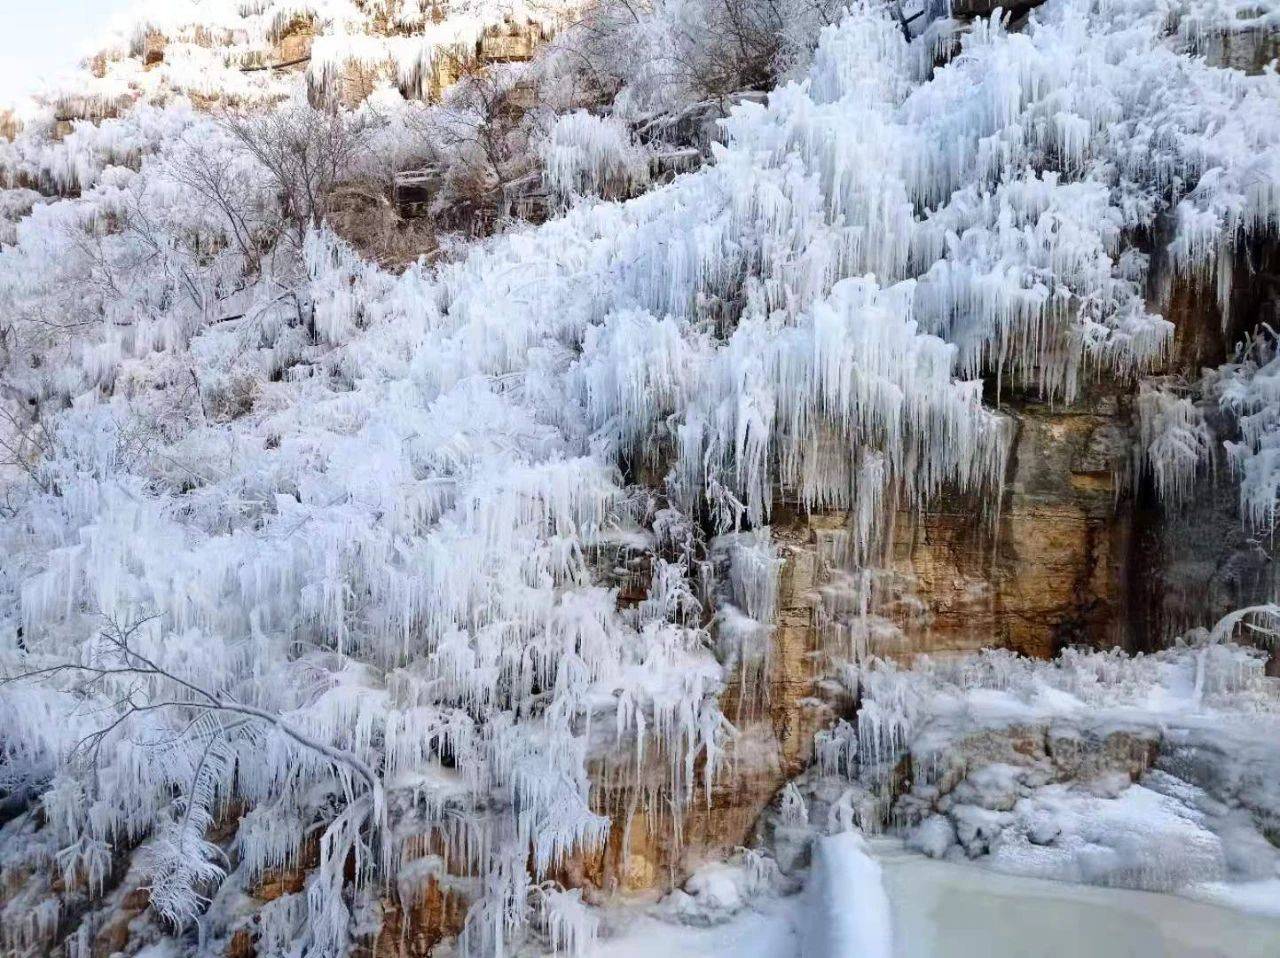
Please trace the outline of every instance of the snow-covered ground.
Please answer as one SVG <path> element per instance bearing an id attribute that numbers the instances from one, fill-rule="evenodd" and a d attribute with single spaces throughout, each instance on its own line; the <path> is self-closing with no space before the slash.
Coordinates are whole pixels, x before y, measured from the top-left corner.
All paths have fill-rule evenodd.
<path id="1" fill-rule="evenodd" d="M 758 907 L 741 912 L 727 923 L 709 928 L 674 924 L 644 913 L 630 914 L 622 910 L 613 915 L 613 937 L 601 939 L 597 947 L 596 958 L 721 958 L 793 958 L 800 955 L 801 941 L 800 934 L 806 915 L 802 908 L 803 896 L 799 895 L 784 899 L 768 899 Z"/>

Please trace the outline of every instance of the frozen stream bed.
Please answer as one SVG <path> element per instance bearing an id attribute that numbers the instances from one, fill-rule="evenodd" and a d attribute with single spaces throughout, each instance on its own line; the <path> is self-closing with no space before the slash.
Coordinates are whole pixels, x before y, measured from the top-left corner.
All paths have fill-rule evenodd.
<path id="1" fill-rule="evenodd" d="M 1010 876 L 972 865 L 932 860 L 907 850 L 897 841 L 876 840 L 870 849 L 879 863 L 889 908 L 891 943 L 855 942 L 824 930 L 831 922 L 826 910 L 848 895 L 846 914 L 866 912 L 866 897 L 876 898 L 874 891 L 850 886 L 850 877 L 866 878 L 866 869 L 829 868 L 826 894 L 817 896 L 813 887 L 794 897 L 764 901 L 757 909 L 746 909 L 724 924 L 703 928 L 670 924 L 647 915 L 615 916 L 613 937 L 600 942 L 599 958 L 879 958 L 1088 958 L 1274 958 L 1280 954 L 1280 881 L 1226 890 L 1205 888 L 1199 898 L 1090 886 Z M 1204 900 L 1212 895 L 1242 907 Z M 860 891 L 864 896 L 861 906 L 853 904 Z"/>
<path id="2" fill-rule="evenodd" d="M 1174 895 L 1073 884 L 1005 875 L 975 866 L 937 861 L 906 851 L 899 846 L 877 843 L 876 852 L 881 862 L 892 912 L 895 958 L 1005 958 L 1206 958 L 1216 956 L 1272 958 L 1280 954 L 1280 918 Z M 1274 906 L 1280 909 L 1280 883 L 1270 889 Z"/>

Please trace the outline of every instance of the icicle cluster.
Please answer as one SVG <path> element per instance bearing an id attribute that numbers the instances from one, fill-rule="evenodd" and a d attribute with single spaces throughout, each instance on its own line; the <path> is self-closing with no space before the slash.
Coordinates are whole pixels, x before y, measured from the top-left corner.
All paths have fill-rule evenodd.
<path id="1" fill-rule="evenodd" d="M 1206 390 L 1233 419 L 1239 434 L 1225 443 L 1228 460 L 1239 477 L 1241 512 L 1249 524 L 1262 531 L 1274 531 L 1280 491 L 1280 366 L 1272 332 L 1264 329 L 1243 347 L 1237 360 L 1210 373 L 1205 380 Z"/>
<path id="2" fill-rule="evenodd" d="M 540 151 L 545 170 L 544 179 L 552 193 L 564 199 L 579 196 L 625 197 L 648 183 L 650 161 L 647 151 L 636 141 L 628 126 L 614 117 L 597 117 L 583 110 L 558 117 Z"/>
<path id="3" fill-rule="evenodd" d="M 1137 408 L 1139 423 L 1138 452 L 1141 459 L 1139 469 L 1150 473 L 1159 500 L 1177 507 L 1188 501 L 1193 493 L 1197 478 L 1212 461 L 1212 435 L 1205 420 L 1203 410 L 1188 395 L 1179 395 L 1153 382 L 1142 382 L 1137 398 Z"/>

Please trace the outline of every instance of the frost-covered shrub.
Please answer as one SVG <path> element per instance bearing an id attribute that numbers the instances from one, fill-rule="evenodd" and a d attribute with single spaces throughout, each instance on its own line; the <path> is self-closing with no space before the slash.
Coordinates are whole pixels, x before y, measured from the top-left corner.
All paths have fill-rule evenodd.
<path id="1" fill-rule="evenodd" d="M 224 121 L 227 131 L 260 169 L 259 178 L 273 188 L 281 216 L 289 226 L 285 234 L 300 250 L 308 232 L 324 222 L 335 190 L 343 176 L 350 172 L 358 155 L 363 152 L 367 121 L 363 115 L 319 110 L 303 105 L 283 106 L 261 115 L 237 117 Z"/>
<path id="2" fill-rule="evenodd" d="M 804 75 L 821 29 L 838 21 L 845 6 L 826 0 L 733 0 L 724 4 L 699 0 L 649 0 L 641 5 L 606 0 L 589 6 L 578 23 L 558 37 L 551 54 L 562 70 L 582 73 L 591 82 L 611 89 L 621 114 L 628 117 L 649 115 L 694 101 L 718 98 L 743 89 L 765 89 L 780 79 Z"/>

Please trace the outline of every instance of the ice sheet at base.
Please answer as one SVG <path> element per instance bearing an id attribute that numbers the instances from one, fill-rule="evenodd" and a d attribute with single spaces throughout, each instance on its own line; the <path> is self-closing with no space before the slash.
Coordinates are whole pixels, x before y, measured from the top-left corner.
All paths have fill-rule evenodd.
<path id="1" fill-rule="evenodd" d="M 976 866 L 934 861 L 904 850 L 895 840 L 872 841 L 890 904 L 893 958 L 1238 958 L 1272 958 L 1280 954 L 1280 919 L 1177 896 L 1006 876 Z M 725 924 L 709 928 L 682 927 L 639 915 L 629 920 L 619 914 L 613 924 L 614 936 L 600 942 L 597 958 L 801 958 L 822 915 L 815 913 L 815 900 L 808 890 L 788 899 L 763 901 L 759 911 L 745 910 Z M 864 952 L 851 951 L 840 958 L 872 958 Z"/>
<path id="2" fill-rule="evenodd" d="M 861 835 L 852 831 L 816 839 L 813 848 L 813 861 L 806 890 L 807 905 L 802 938 L 801 958 L 890 958 L 893 952 L 891 906 L 887 896 L 882 867 Z"/>
<path id="3" fill-rule="evenodd" d="M 1153 958 L 1210 958 L 1272 958 L 1280 953 L 1280 920 L 1177 896 L 1006 876 L 973 866 L 935 861 L 899 851 L 891 843 L 877 843 L 894 922 L 895 958 Z"/>
<path id="4" fill-rule="evenodd" d="M 805 896 L 797 895 L 787 899 L 767 901 L 760 911 L 745 910 L 725 924 L 708 928 L 673 924 L 644 915 L 638 915 L 628 922 L 624 916 L 615 916 L 614 937 L 601 939 L 593 958 L 733 958 L 799 958 L 800 939 L 799 932 L 804 916 L 801 912 Z"/>

